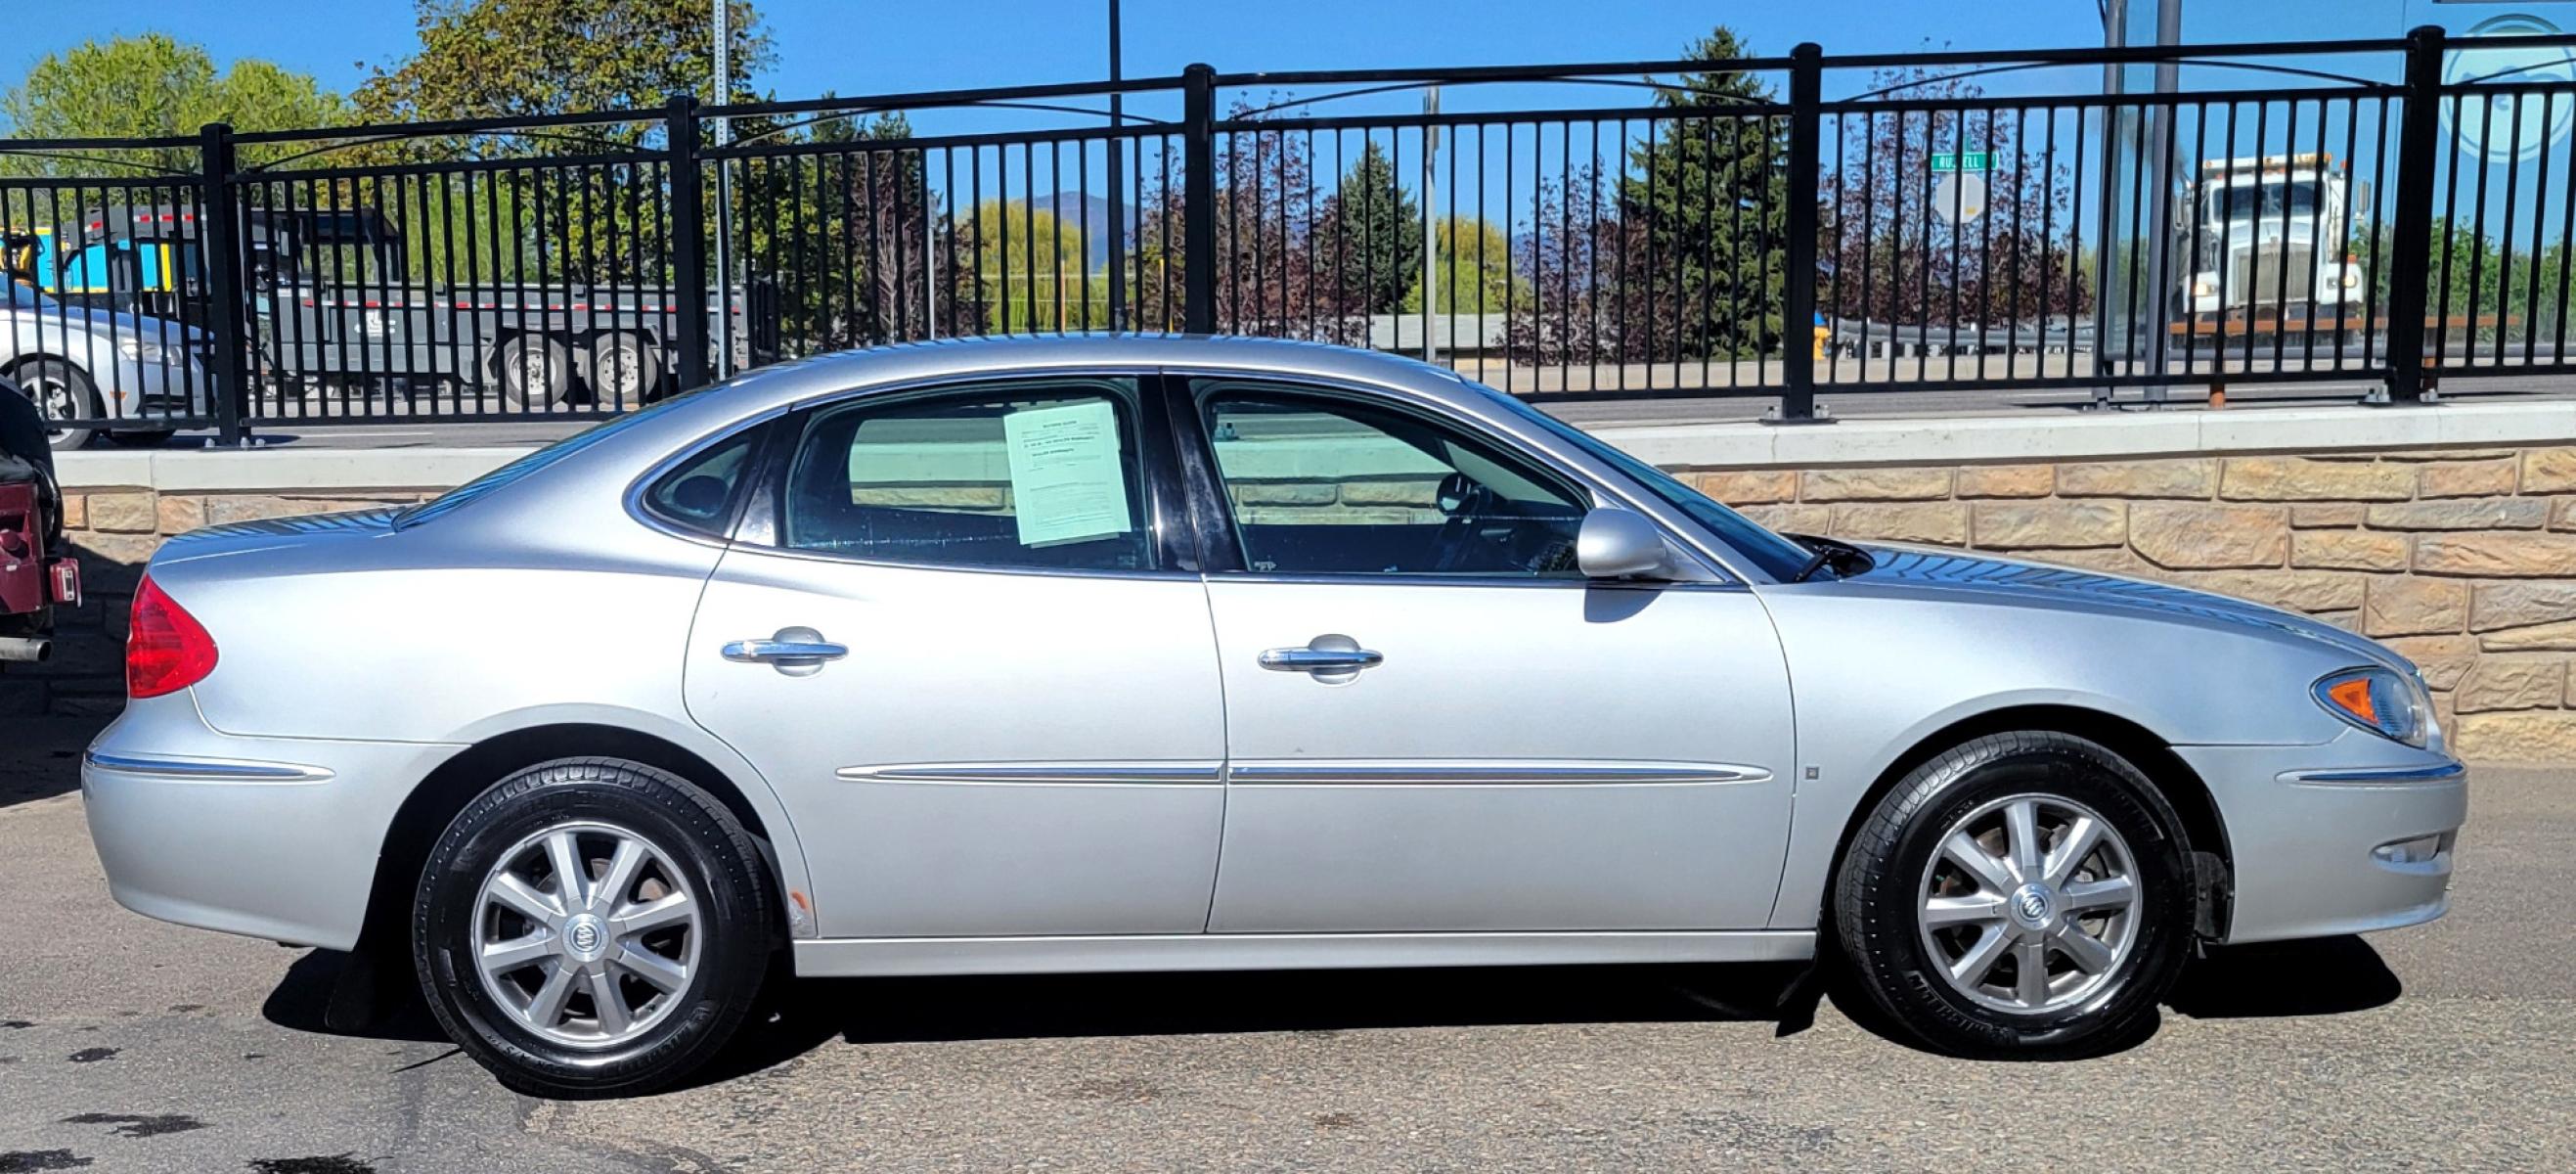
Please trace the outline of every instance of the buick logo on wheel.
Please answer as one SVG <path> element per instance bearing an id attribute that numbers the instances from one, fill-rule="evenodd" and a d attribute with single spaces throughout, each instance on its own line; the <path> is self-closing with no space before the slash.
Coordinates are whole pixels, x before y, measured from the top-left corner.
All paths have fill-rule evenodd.
<path id="1" fill-rule="evenodd" d="M 2047 893 L 2037 885 L 2023 887 L 2012 898 L 2012 907 L 2016 918 L 2026 925 L 2035 927 L 2044 925 L 2051 915 L 2051 903 Z"/>
<path id="2" fill-rule="evenodd" d="M 602 940 L 602 928 L 595 919 L 581 918 L 573 921 L 566 929 L 567 941 L 573 952 L 586 956 L 599 952 Z"/>

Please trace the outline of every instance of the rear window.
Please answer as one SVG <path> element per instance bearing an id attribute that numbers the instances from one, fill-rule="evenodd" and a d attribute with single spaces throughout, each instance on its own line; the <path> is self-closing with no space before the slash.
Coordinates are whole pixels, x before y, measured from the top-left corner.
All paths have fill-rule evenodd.
<path id="1" fill-rule="evenodd" d="M 395 516 L 394 524 L 397 531 L 427 522 L 499 490 L 612 437 L 692 395 L 702 394 L 703 388 L 677 394 L 645 408 L 604 421 L 585 430 L 524 455 L 438 497 L 405 510 Z"/>

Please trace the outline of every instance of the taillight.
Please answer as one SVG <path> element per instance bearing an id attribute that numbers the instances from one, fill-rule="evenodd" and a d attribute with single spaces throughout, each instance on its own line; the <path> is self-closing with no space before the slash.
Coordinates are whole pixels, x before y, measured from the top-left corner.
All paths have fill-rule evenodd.
<path id="1" fill-rule="evenodd" d="M 217 647 L 206 629 L 148 576 L 143 578 L 133 598 L 126 662 L 129 696 L 134 699 L 155 697 L 184 689 L 204 679 L 217 665 Z"/>

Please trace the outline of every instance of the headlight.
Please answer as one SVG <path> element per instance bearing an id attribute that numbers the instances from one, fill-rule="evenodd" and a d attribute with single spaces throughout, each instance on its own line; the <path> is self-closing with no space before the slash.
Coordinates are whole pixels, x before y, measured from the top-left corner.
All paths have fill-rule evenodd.
<path id="1" fill-rule="evenodd" d="M 2198 278 L 2193 281 L 2191 288 L 2193 298 L 2201 298 L 2215 296 L 2217 289 L 2215 281 L 2209 278 Z"/>
<path id="2" fill-rule="evenodd" d="M 166 356 L 165 349 L 156 343 L 138 338 L 124 337 L 116 340 L 116 347 L 129 358 L 141 362 L 155 363 L 163 361 Z"/>
<path id="3" fill-rule="evenodd" d="M 2429 697 L 2420 683 L 2408 676 L 2379 667 L 2341 671 L 2318 680 L 2311 691 L 2321 706 L 2343 720 L 2412 747 L 2425 746 L 2431 726 Z"/>

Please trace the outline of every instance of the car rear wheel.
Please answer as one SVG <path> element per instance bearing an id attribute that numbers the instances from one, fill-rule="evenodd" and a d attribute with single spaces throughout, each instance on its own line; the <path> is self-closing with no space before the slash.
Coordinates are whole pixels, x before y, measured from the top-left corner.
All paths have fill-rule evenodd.
<path id="1" fill-rule="evenodd" d="M 2119 1046 L 2147 1028 L 2186 960 L 2193 923 L 2189 844 L 2171 807 L 2134 766 L 2100 744 L 2055 732 L 2020 732 L 1978 737 L 1913 769 L 1881 800 L 1851 843 L 1837 876 L 1835 920 L 1842 947 L 1871 999 L 1900 1025 L 1938 1050 L 1972 1056 L 2050 1058 L 2083 1055 Z"/>
<path id="2" fill-rule="evenodd" d="M 449 1036 L 514 1090 L 557 1099 L 638 1094 L 679 1081 L 719 1052 L 755 1003 L 775 942 L 776 909 L 754 840 L 729 810 L 681 778 L 640 764 L 608 759 L 570 759 L 541 764 L 513 774 L 467 805 L 436 844 L 419 880 L 411 932 L 415 962 L 432 1009 Z"/>

